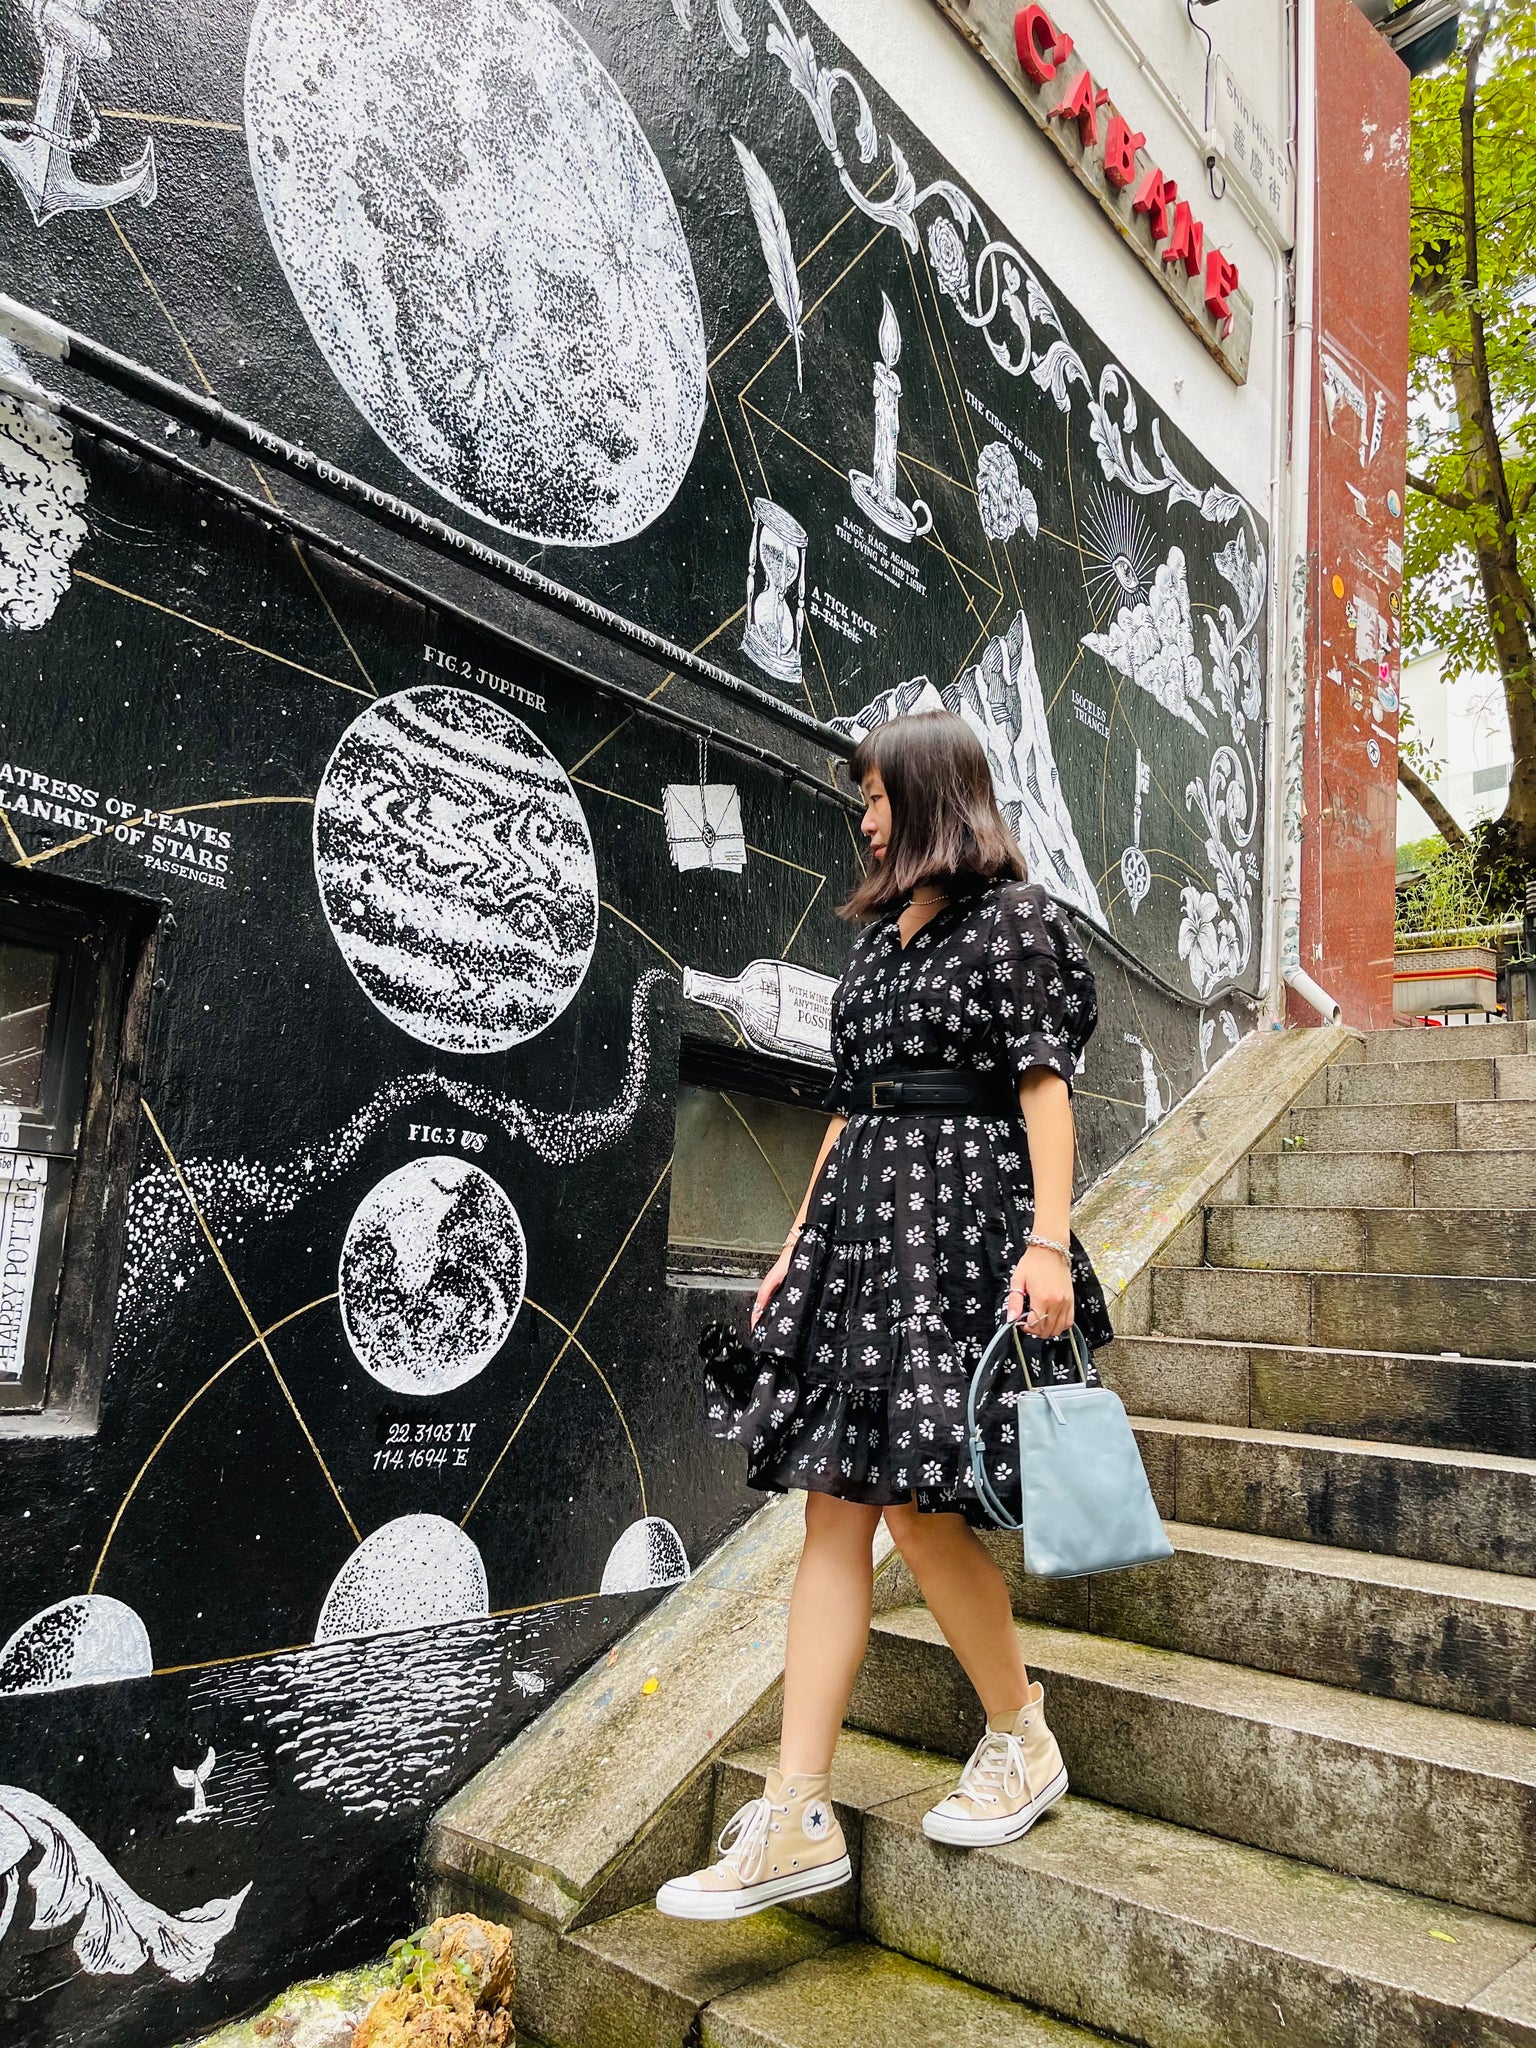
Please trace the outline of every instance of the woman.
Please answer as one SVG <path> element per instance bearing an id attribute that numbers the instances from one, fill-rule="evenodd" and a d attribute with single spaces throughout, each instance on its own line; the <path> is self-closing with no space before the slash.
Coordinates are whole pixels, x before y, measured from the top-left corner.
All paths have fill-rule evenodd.
<path id="1" fill-rule="evenodd" d="M 888 721 L 860 742 L 849 771 L 863 793 L 870 868 L 843 911 L 864 923 L 832 1006 L 836 1075 L 824 1106 L 834 1113 L 804 1203 L 756 1298 L 744 1405 L 712 1374 L 709 1411 L 717 1433 L 746 1445 L 749 1483 L 762 1490 L 806 1489 L 806 1539 L 790 1605 L 779 1769 L 722 1833 L 718 1863 L 662 1886 L 656 1904 L 674 1917 L 728 1920 L 846 1883 L 851 1866 L 828 1793 L 832 1755 L 867 1639 L 872 1607 L 872 1541 L 881 1515 L 986 1710 L 987 1730 L 954 1791 L 924 1818 L 930 1837 L 964 1847 L 1015 1840 L 1066 1790 L 1067 1775 L 1021 1656 L 1004 1579 L 972 1529 L 985 1521 L 972 1486 L 965 1418 L 970 1373 L 1005 1312 L 1043 1341 L 1077 1324 L 1092 1347 L 1111 1338 L 1101 1287 L 1068 1228 L 1075 1152 L 1069 1082 L 1097 1017 L 1092 976 L 1065 912 L 1025 876 L 1022 855 L 999 815 L 983 748 L 961 718 L 937 711 Z M 990 1470 L 1017 1493 L 1008 1458 L 1015 1381 L 1001 1384 L 984 1419 Z"/>

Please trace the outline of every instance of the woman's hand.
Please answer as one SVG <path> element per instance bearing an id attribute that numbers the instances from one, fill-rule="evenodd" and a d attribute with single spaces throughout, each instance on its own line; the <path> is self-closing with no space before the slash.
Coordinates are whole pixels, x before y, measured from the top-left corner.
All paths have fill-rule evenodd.
<path id="1" fill-rule="evenodd" d="M 1073 1324 L 1075 1313 L 1074 1292 L 1070 1264 L 1061 1254 L 1042 1245 L 1030 1245 L 1014 1269 L 1007 1302 L 1009 1320 L 1022 1320 L 1027 1334 L 1043 1340 L 1060 1336 Z"/>
<path id="2" fill-rule="evenodd" d="M 792 1238 L 785 1246 L 775 1263 L 763 1280 L 756 1295 L 750 1319 L 750 1327 L 754 1330 L 778 1289 L 782 1285 L 788 1274 L 796 1240 Z"/>

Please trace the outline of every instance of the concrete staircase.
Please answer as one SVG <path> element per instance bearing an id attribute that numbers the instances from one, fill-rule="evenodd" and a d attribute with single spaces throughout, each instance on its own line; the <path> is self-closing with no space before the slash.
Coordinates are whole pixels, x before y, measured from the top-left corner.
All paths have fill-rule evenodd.
<path id="1" fill-rule="evenodd" d="M 963 1854 L 927 1842 L 919 1821 L 980 1731 L 975 1700 L 911 1582 L 890 1571 L 834 1773 L 834 1794 L 855 1857 L 855 1885 L 794 1912 L 719 1930 L 666 1923 L 643 1904 L 560 1938 L 561 1968 L 527 2025 L 555 2048 L 923 2048 L 1068 2048 L 1110 2035 L 1156 2048 L 1478 2048 L 1536 2040 L 1536 1037 L 1512 1025 L 1375 1035 L 1324 1071 L 1272 1134 L 1224 1180 L 1152 1271 L 1146 1334 L 1122 1336 L 1103 1363 L 1130 1407 L 1177 1556 L 1159 1567 L 1054 1587 L 1021 1573 L 1015 1539 L 998 1538 L 1028 1665 L 1043 1679 L 1073 1792 L 1018 1845 Z M 714 1769 L 717 1825 L 757 1790 L 769 1748 L 726 1757 Z"/>

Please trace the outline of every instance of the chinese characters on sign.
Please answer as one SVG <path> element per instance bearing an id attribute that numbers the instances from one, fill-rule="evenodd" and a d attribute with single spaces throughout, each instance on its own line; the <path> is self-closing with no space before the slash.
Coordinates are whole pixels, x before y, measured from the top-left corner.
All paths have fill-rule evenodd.
<path id="1" fill-rule="evenodd" d="M 1236 81 L 1224 59 L 1216 59 L 1215 129 L 1224 147 L 1226 173 L 1237 175 L 1274 222 L 1286 247 L 1294 243 L 1294 173 L 1283 143 L 1272 134 Z"/>

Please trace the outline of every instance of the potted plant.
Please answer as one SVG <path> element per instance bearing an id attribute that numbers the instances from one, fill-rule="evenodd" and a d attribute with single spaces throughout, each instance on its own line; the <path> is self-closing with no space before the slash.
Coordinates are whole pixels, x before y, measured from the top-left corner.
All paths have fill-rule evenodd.
<path id="1" fill-rule="evenodd" d="M 1473 869 L 1473 845 L 1465 843 L 1431 852 L 1421 870 L 1400 880 L 1397 903 L 1394 972 L 1394 1014 L 1402 1019 L 1446 1012 L 1490 1012 L 1496 1010 L 1500 941 L 1514 928 L 1500 918 Z"/>

